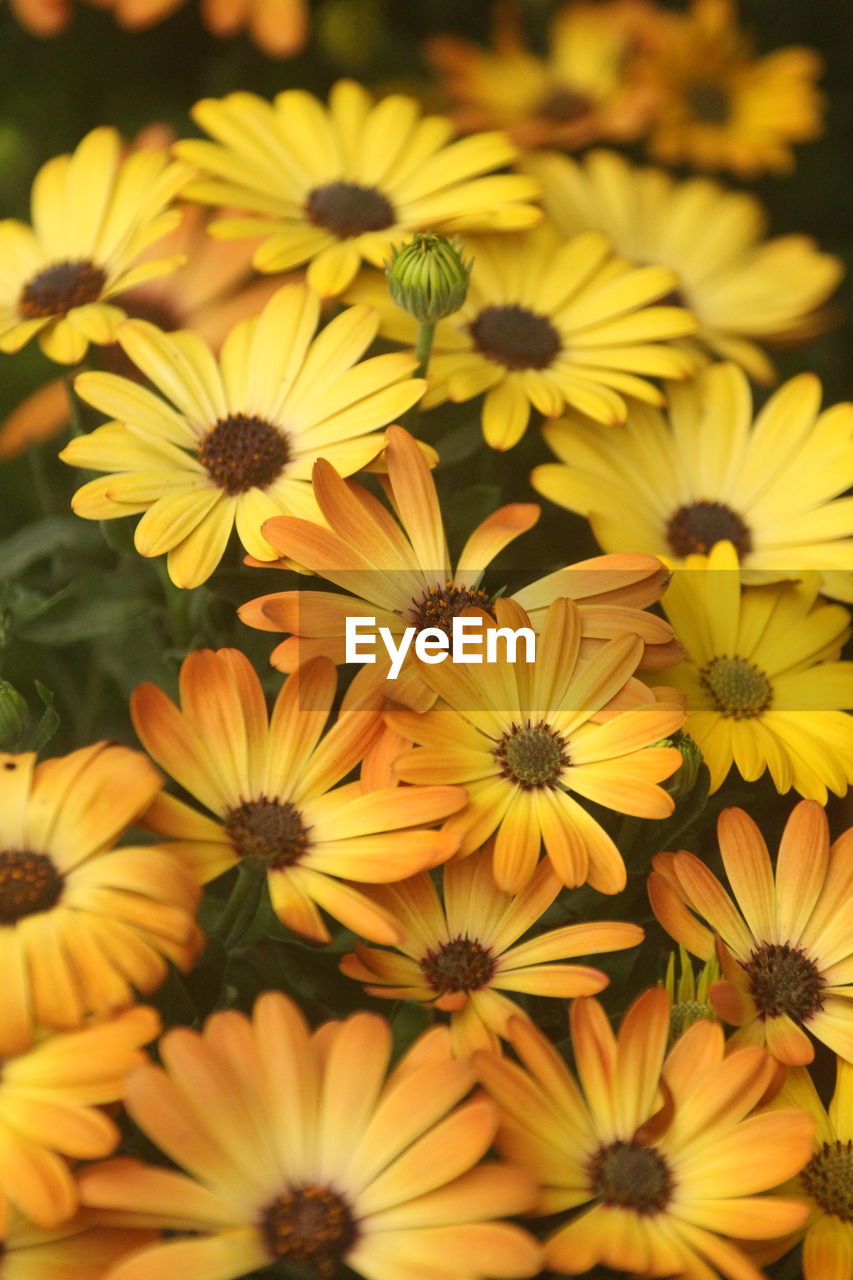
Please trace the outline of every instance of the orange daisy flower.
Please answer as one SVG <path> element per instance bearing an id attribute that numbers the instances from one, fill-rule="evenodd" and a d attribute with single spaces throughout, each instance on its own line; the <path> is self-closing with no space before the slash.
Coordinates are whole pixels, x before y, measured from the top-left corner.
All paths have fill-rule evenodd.
<path id="1" fill-rule="evenodd" d="M 537 1212 L 548 1215 L 584 1206 L 583 1211 L 556 1229 L 545 1242 L 545 1264 L 554 1271 L 577 1276 L 598 1264 L 644 1276 L 710 1280 L 719 1273 L 733 1280 L 763 1280 L 734 1241 L 772 1238 L 802 1225 L 808 1212 L 802 1202 L 760 1195 L 799 1171 L 810 1156 L 814 1123 L 798 1109 L 751 1114 L 775 1076 L 773 1059 L 755 1045 L 727 1054 L 722 1027 L 705 1020 L 691 1025 L 667 1055 L 671 1002 L 662 987 L 645 991 L 628 1010 L 615 1037 L 600 1003 L 588 996 L 572 1002 L 570 1020 L 578 1084 L 551 1043 L 527 1020 L 512 1020 L 508 1034 L 523 1066 L 483 1051 L 474 1056 L 474 1067 L 503 1114 L 496 1144 L 501 1152 L 535 1175 L 543 1187 Z"/>
<path id="2" fill-rule="evenodd" d="M 486 50 L 466 40 L 442 34 L 429 40 L 426 55 L 437 71 L 443 88 L 456 105 L 452 113 L 458 127 L 466 132 L 487 128 L 504 128 L 515 143 L 522 148 L 553 146 L 573 149 L 601 139 L 629 139 L 637 136 L 645 123 L 651 103 L 650 90 L 631 75 L 631 54 L 639 18 L 644 14 L 645 5 L 631 0 L 595 4 L 579 2 L 562 5 L 551 24 L 548 57 L 540 59 L 526 47 L 521 20 L 521 6 L 512 0 L 495 3 L 491 50 Z"/>
<path id="3" fill-rule="evenodd" d="M 548 861 L 542 861 L 526 887 L 517 896 L 504 893 L 495 887 L 491 851 L 488 847 L 463 859 L 453 859 L 443 866 L 443 904 L 428 873 L 421 873 L 397 884 L 372 888 L 370 895 L 401 921 L 406 931 L 397 956 L 360 945 L 339 964 L 345 975 L 363 982 L 368 995 L 427 1002 L 451 1015 L 450 1026 L 454 1055 L 467 1058 L 479 1047 L 500 1052 L 500 1036 L 504 1036 L 509 1018 L 522 1012 L 502 991 L 566 998 L 597 993 L 609 983 L 602 971 L 583 965 L 551 962 L 635 946 L 644 940 L 643 930 L 634 924 L 617 922 L 580 923 L 549 931 L 515 946 L 555 900 L 563 884 Z"/>
<path id="4" fill-rule="evenodd" d="M 82 1211 L 60 1227 L 52 1228 L 37 1227 L 13 1210 L 0 1244 L 0 1274 L 4 1280 L 104 1280 L 110 1269 L 125 1255 L 152 1241 L 154 1232 L 99 1225 L 104 1216 Z"/>
<path id="5" fill-rule="evenodd" d="M 208 30 L 217 37 L 231 37 L 247 27 L 251 39 L 268 57 L 283 58 L 293 56 L 303 48 L 308 35 L 309 15 L 306 0 L 200 0 L 201 17 Z M 73 0 L 10 0 L 11 10 L 22 26 L 32 34 L 41 37 L 55 36 L 66 28 L 73 15 Z M 167 18 L 185 4 L 187 0 L 84 0 L 88 5 L 113 11 L 118 26 L 134 31 L 145 29 Z"/>
<path id="6" fill-rule="evenodd" d="M 779 1093 L 770 1105 L 774 1107 L 798 1107 L 814 1119 L 816 1126 L 812 1158 L 795 1179 L 780 1188 L 781 1194 L 805 1197 L 811 1211 L 805 1226 L 790 1236 L 759 1251 L 757 1260 L 763 1264 L 774 1261 L 803 1240 L 802 1261 L 805 1280 L 845 1280 L 853 1271 L 853 1063 L 837 1057 L 835 1090 L 828 1109 L 822 1102 L 807 1069 L 803 1067 L 790 1068 Z"/>
<path id="7" fill-rule="evenodd" d="M 165 1273 L 187 1280 L 228 1280 L 280 1262 L 305 1268 L 328 1280 L 341 1263 L 369 1280 L 473 1280 L 477 1277 L 527 1277 L 539 1272 L 539 1245 L 520 1228 L 495 1219 L 530 1208 L 536 1189 L 525 1173 L 501 1164 L 480 1164 L 494 1137 L 498 1117 L 492 1101 L 481 1097 L 462 1102 L 475 1080 L 470 1065 L 450 1058 L 447 1030 L 438 1028 L 416 1042 L 388 1075 L 392 1041 L 389 1025 L 376 1015 L 360 1012 L 342 1022 L 327 1022 L 312 1034 L 297 1007 L 279 992 L 266 992 L 256 1002 L 252 1019 L 232 1009 L 212 1014 L 201 1033 L 180 1028 L 165 1034 L 159 1047 L 164 1067 L 148 1065 L 133 1075 L 126 1105 L 135 1121 L 186 1174 L 122 1159 L 87 1168 L 79 1175 L 83 1202 L 121 1212 L 127 1219 L 191 1234 L 171 1237 L 118 1264 L 110 1280 L 160 1280 Z"/>
<path id="8" fill-rule="evenodd" d="M 468 789 L 469 803 L 443 827 L 461 838 L 460 855 L 472 853 L 497 829 L 494 859 L 495 882 L 506 893 L 520 892 L 533 876 L 542 843 L 562 883 L 571 888 L 588 882 L 600 892 L 617 893 L 626 885 L 626 869 L 616 844 L 575 796 L 636 816 L 661 819 L 673 811 L 674 801 L 658 784 L 680 767 L 681 755 L 675 748 L 655 745 L 681 727 L 685 718 L 681 706 L 652 701 L 616 713 L 611 702 L 624 693 L 642 654 L 642 640 L 629 634 L 608 642 L 586 662 L 580 658 L 581 614 L 572 600 L 558 599 L 547 610 L 534 662 L 508 661 L 507 646 L 496 662 L 466 667 L 449 662 L 422 668 L 423 676 L 442 700 L 423 716 L 407 710 L 392 710 L 385 718 L 392 729 L 421 746 L 398 756 L 393 769 L 404 781 L 424 783 L 459 782 Z M 480 613 L 486 628 L 530 626 L 528 615 L 513 601 L 497 600 L 494 619 Z"/>
<path id="9" fill-rule="evenodd" d="M 167 960 L 187 971 L 204 941 L 194 919 L 199 887 L 174 856 L 159 847 L 114 846 L 127 827 L 141 816 L 161 787 L 162 777 L 142 754 L 104 741 L 36 765 L 35 753 L 0 754 L 0 969 L 4 978 L 0 994 L 0 1055 L 21 1052 L 31 1043 L 35 1024 L 65 1030 L 79 1027 L 88 1014 L 107 1015 L 133 1002 L 136 991 L 151 992 L 167 977 Z"/>
<path id="10" fill-rule="evenodd" d="M 119 1130 L 101 1106 L 122 1099 L 128 1074 L 145 1060 L 139 1048 L 157 1035 L 161 1024 L 155 1010 L 137 1005 L 107 1021 L 72 1032 L 43 1035 L 34 1046 L 19 1055 L 5 1055 L 0 1063 L 0 1224 L 5 1223 L 10 1205 L 38 1226 L 52 1229 L 72 1217 L 78 1206 L 78 1189 L 66 1159 L 91 1159 L 109 1155 L 119 1143 Z M 6 1261 L 0 1239 L 0 1271 L 6 1280 Z"/>
<path id="11" fill-rule="evenodd" d="M 139 686 L 130 701 L 134 728 L 150 755 L 215 817 L 204 815 L 176 798 L 161 794 L 147 811 L 145 824 L 175 842 L 164 845 L 202 884 L 240 863 L 264 872 L 275 914 L 291 929 L 322 943 L 331 940 L 318 908 L 323 908 L 350 929 L 378 942 L 397 943 L 402 930 L 390 914 L 369 899 L 353 881 L 373 883 L 401 879 L 454 854 L 459 836 L 423 829 L 463 807 L 467 793 L 460 787 L 395 787 L 365 793 L 358 782 L 335 787 L 360 762 L 383 726 L 378 702 L 342 712 L 331 729 L 322 737 L 336 693 L 335 668 L 326 658 L 313 659 L 285 681 L 269 719 L 260 680 L 246 657 L 235 649 L 193 651 L 184 661 L 180 677 L 181 708 L 152 683 Z"/>
<path id="12" fill-rule="evenodd" d="M 708 868 L 690 852 L 660 853 L 654 860 L 648 891 L 654 912 L 665 929 L 695 955 L 707 960 L 714 954 L 715 940 L 725 978 L 710 986 L 709 999 L 722 1020 L 738 1027 L 734 1042 L 764 1044 L 779 1062 L 792 1065 L 809 1063 L 815 1054 L 809 1033 L 844 1058 L 853 1058 L 853 827 L 830 846 L 828 823 L 823 807 L 807 799 L 793 809 L 781 840 L 775 874 L 760 829 L 746 813 L 734 807 L 723 811 L 718 821 L 718 838 L 725 872 L 735 896 L 734 901 Z"/>
<path id="13" fill-rule="evenodd" d="M 238 611 L 244 623 L 263 630 L 293 633 L 273 650 L 270 661 L 281 670 L 290 671 L 307 658 L 321 653 L 339 663 L 345 660 L 346 617 L 371 616 L 390 631 L 397 646 L 407 627 L 437 628 L 449 635 L 453 619 L 473 605 L 492 613 L 488 595 L 479 585 L 488 564 L 512 541 L 534 525 L 540 513 L 535 504 L 512 504 L 499 508 L 471 533 L 453 570 L 435 485 L 422 450 L 405 429 L 395 425 L 387 429 L 383 455 L 388 477 L 381 477 L 397 521 L 363 487 L 344 481 L 326 460 L 318 460 L 313 473 L 314 495 L 325 524 L 289 517 L 273 518 L 264 524 L 264 537 L 288 559 L 342 587 L 347 594 L 294 591 L 274 593 L 251 600 Z M 645 643 L 642 665 L 660 667 L 677 660 L 680 650 L 667 623 L 642 609 L 659 598 L 669 575 L 659 560 L 647 555 L 602 556 L 561 569 L 514 593 L 538 629 L 553 599 L 568 596 L 580 604 L 584 653 L 627 631 L 641 636 Z M 360 690 L 379 688 L 388 699 L 417 710 L 429 709 L 436 697 L 418 671 L 410 647 L 395 680 L 386 680 L 390 662 L 378 654 L 376 663 L 363 666 L 354 679 Z"/>
<path id="14" fill-rule="evenodd" d="M 642 38 L 644 72 L 657 98 L 649 143 L 650 154 L 670 165 L 686 162 L 703 169 L 729 169 L 748 179 L 767 171 L 783 173 L 794 169 L 793 143 L 816 139 L 821 134 L 823 100 L 815 85 L 823 67 L 819 55 L 810 48 L 793 46 L 777 49 L 761 57 L 754 56 L 751 42 L 739 26 L 736 0 L 693 0 L 686 15 L 650 9 Z"/>

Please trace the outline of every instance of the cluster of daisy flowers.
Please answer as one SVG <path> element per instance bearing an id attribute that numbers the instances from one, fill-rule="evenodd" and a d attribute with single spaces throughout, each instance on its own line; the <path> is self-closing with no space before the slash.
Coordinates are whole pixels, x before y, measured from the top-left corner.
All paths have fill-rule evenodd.
<path id="1" fill-rule="evenodd" d="M 853 783 L 853 664 L 845 660 L 853 586 L 853 405 L 823 406 L 819 379 L 804 373 L 752 401 L 777 376 L 767 348 L 818 334 L 841 265 L 803 235 L 767 238 L 759 202 L 703 176 L 679 177 L 600 146 L 647 137 L 652 161 L 753 174 L 790 165 L 792 145 L 819 132 L 816 58 L 800 48 L 754 57 L 728 0 L 696 0 L 685 14 L 617 0 L 560 8 L 548 60 L 526 51 L 512 7 L 499 8 L 493 52 L 442 36 L 428 50 L 459 110 L 427 115 L 414 98 L 339 79 L 325 101 L 294 87 L 269 100 L 245 90 L 195 104 L 200 137 L 175 141 L 148 133 L 129 146 L 106 125 L 42 167 L 32 188 L 32 222 L 0 221 L 0 351 L 11 357 L 33 341 L 66 372 L 16 411 L 0 433 L 0 457 L 74 425 L 59 457 L 89 474 L 70 499 L 77 516 L 102 523 L 137 516 L 132 543 L 143 560 L 165 558 L 164 589 L 189 594 L 240 560 L 241 624 L 276 637 L 264 679 L 240 647 L 182 652 L 174 690 L 143 681 L 129 699 L 139 749 L 103 740 L 48 760 L 9 748 L 0 753 L 0 1271 L 1 1280 L 226 1280 L 255 1273 L 374 1280 L 495 1280 L 611 1268 L 637 1277 L 752 1280 L 800 1245 L 806 1280 L 848 1280 L 853 1270 L 853 827 L 832 840 L 826 802 Z M 557 460 L 533 468 L 531 490 L 586 519 L 603 553 L 487 590 L 502 555 L 539 522 L 532 500 L 497 506 L 454 547 L 435 483 L 442 404 L 475 401 L 486 459 L 538 429 Z M 269 945 L 281 941 L 341 976 L 347 1006 L 306 998 L 285 972 L 253 1000 L 238 985 L 248 955 L 266 976 Z M 761 779 L 790 804 L 777 850 L 743 806 Z M 387 645 L 342 681 L 351 623 L 369 619 Z M 458 621 L 481 629 L 491 662 L 444 660 Z M 661 982 L 636 993 L 642 958 L 657 946 Z M 289 589 L 257 594 L 257 569 L 284 571 Z M 714 814 L 717 834 L 703 858 L 689 846 Z M 245 5 L 228 20 L 262 23 L 273 7 Z M 270 42 L 303 8 L 290 5 L 258 40 Z M 822 1097 L 813 1063 L 834 1069 L 834 1094 Z M 40 6 L 16 5 L 35 30 Z M 219 987 L 200 995 L 206 965 Z"/>

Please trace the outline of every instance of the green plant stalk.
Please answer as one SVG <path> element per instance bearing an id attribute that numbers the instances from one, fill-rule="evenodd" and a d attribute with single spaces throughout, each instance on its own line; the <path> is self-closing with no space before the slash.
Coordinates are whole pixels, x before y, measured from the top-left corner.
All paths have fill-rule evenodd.
<path id="1" fill-rule="evenodd" d="M 266 867 L 264 863 L 254 858 L 248 858 L 240 863 L 237 881 L 219 919 L 212 935 L 222 942 L 225 949 L 229 950 L 236 946 L 248 929 L 256 915 L 266 877 Z"/>
<path id="2" fill-rule="evenodd" d="M 419 327 L 414 352 L 419 364 L 413 376 L 425 378 L 429 362 L 435 330 L 437 322 L 421 321 Z"/>

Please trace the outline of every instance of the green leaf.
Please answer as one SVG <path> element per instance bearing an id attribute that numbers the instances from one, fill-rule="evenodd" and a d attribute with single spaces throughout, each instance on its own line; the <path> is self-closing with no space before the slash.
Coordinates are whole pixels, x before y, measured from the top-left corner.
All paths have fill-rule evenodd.
<path id="1" fill-rule="evenodd" d="M 59 726 L 60 718 L 54 707 L 54 694 L 38 680 L 34 680 L 36 691 L 44 707 L 44 710 L 30 737 L 29 750 L 39 751 L 53 736 Z"/>
<path id="2" fill-rule="evenodd" d="M 18 635 L 22 639 L 41 644 L 59 646 L 114 633 L 150 610 L 151 606 L 148 600 L 137 595 L 113 597 L 103 593 L 103 589 L 94 591 L 90 588 L 83 597 L 79 591 L 69 598 L 63 595 L 53 600 L 48 607 L 40 611 L 39 616 L 18 627 Z"/>
<path id="3" fill-rule="evenodd" d="M 23 572 L 33 563 L 60 550 L 76 549 L 84 552 L 98 546 L 99 541 L 97 527 L 88 524 L 75 515 L 46 517 L 27 526 L 0 542 L 0 560 L 4 576 L 11 577 Z"/>
<path id="4" fill-rule="evenodd" d="M 481 424 L 477 421 L 451 430 L 440 436 L 434 446 L 439 455 L 438 469 L 443 469 L 467 460 L 475 454 L 484 444 Z"/>

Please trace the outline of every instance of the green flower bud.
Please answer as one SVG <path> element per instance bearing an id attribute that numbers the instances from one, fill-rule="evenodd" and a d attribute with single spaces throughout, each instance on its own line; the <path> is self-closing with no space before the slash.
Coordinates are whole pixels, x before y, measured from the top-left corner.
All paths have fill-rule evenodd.
<path id="1" fill-rule="evenodd" d="M 19 750 L 29 723 L 29 714 L 26 702 L 13 686 L 5 680 L 0 679 L 0 751 L 13 752 Z"/>
<path id="2" fill-rule="evenodd" d="M 674 746 L 679 750 L 682 756 L 682 765 L 664 784 L 665 788 L 677 802 L 691 792 L 696 782 L 703 759 L 700 749 L 693 739 L 687 734 L 680 734 L 673 738 L 666 740 L 659 745 Z"/>
<path id="3" fill-rule="evenodd" d="M 392 248 L 391 262 L 386 264 L 386 274 L 390 294 L 395 303 L 421 323 L 431 324 L 458 311 L 465 301 L 473 260 L 465 263 L 462 256 L 462 247 L 457 237 L 449 240 L 437 233 L 415 233 L 409 244 Z"/>
<path id="4" fill-rule="evenodd" d="M 669 1042 L 670 1047 L 695 1022 L 701 1020 L 719 1021 L 709 998 L 709 988 L 723 976 L 715 956 L 711 958 L 700 970 L 697 978 L 690 956 L 684 947 L 679 943 L 680 976 L 676 978 L 675 952 L 671 952 L 668 959 L 666 975 L 663 983 L 671 999 L 670 1031 Z"/>

